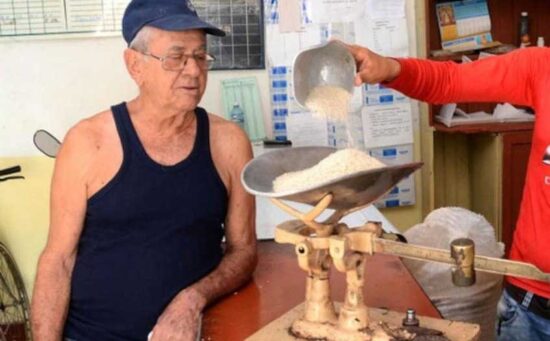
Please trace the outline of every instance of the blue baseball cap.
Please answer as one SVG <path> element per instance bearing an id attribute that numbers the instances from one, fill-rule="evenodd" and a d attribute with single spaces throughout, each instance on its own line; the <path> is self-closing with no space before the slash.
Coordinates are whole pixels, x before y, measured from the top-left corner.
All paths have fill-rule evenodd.
<path id="1" fill-rule="evenodd" d="M 205 33 L 217 36 L 225 36 L 226 32 L 200 19 L 190 0 L 132 0 L 126 8 L 122 21 L 122 32 L 125 40 L 129 45 L 140 29 L 145 26 L 150 26 L 169 31 L 180 31 L 198 29 L 202 29 Z"/>

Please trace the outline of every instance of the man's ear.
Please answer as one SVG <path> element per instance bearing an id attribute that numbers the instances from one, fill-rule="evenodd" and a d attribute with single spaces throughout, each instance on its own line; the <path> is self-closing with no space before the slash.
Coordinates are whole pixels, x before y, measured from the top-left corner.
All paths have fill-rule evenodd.
<path id="1" fill-rule="evenodd" d="M 128 71 L 130 75 L 134 80 L 139 87 L 142 82 L 142 64 L 140 58 L 140 53 L 132 49 L 128 48 L 124 51 L 124 60 Z"/>

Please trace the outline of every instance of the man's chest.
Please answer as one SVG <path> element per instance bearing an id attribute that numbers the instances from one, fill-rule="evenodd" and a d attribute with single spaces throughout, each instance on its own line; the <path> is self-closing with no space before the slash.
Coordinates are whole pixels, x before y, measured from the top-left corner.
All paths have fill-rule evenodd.
<path id="1" fill-rule="evenodd" d="M 174 165 L 186 159 L 192 153 L 195 143 L 195 137 L 193 133 L 193 136 L 185 136 L 177 138 L 170 138 L 164 139 L 156 138 L 142 139 L 142 145 L 145 152 L 152 160 L 161 165 Z"/>

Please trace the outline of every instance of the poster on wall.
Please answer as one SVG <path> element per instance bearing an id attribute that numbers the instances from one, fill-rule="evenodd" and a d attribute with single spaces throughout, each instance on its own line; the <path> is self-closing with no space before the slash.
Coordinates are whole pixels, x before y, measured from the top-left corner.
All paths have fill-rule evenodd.
<path id="1" fill-rule="evenodd" d="M 291 139 L 294 146 L 307 145 L 327 145 L 339 148 L 360 148 L 389 165 L 413 162 L 413 125 L 411 103 L 407 97 L 395 91 L 379 85 L 356 87 L 345 122 L 322 121 L 295 101 L 292 91 L 293 72 L 292 67 L 294 58 L 299 51 L 328 41 L 335 38 L 345 42 L 367 46 L 375 52 L 385 55 L 404 57 L 409 55 L 408 29 L 404 0 L 288 0 L 284 1 L 266 0 L 264 6 L 266 29 L 266 57 L 269 73 L 274 138 L 281 140 Z M 391 207 L 415 204 L 414 178 L 409 176 L 384 197 L 375 204 L 379 207 Z M 305 128 L 308 134 L 297 133 Z M 326 125 L 326 134 L 322 131 Z"/>

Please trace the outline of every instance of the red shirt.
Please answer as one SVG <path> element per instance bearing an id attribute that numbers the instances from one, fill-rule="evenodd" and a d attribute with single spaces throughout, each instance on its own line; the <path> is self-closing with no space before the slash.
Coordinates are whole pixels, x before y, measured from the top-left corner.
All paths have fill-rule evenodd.
<path id="1" fill-rule="evenodd" d="M 433 103 L 476 102 L 505 102 L 532 107 L 535 112 L 535 124 L 522 201 L 510 253 L 510 259 L 531 263 L 546 273 L 550 272 L 550 161 L 543 162 L 544 157 L 550 158 L 550 48 L 525 48 L 500 56 L 483 59 L 472 63 L 459 64 L 452 62 L 441 62 L 413 59 L 400 59 L 401 71 L 399 77 L 386 85 L 414 98 Z M 508 277 L 508 281 L 515 285 L 550 299 L 550 284 L 544 282 Z"/>

